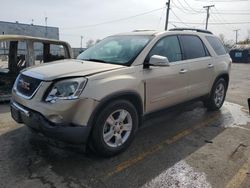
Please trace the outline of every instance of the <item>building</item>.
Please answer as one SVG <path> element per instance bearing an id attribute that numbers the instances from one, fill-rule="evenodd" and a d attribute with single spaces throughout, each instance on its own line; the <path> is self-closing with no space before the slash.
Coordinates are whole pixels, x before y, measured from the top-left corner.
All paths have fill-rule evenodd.
<path id="1" fill-rule="evenodd" d="M 59 40 L 59 29 L 58 27 L 44 26 L 29 24 L 24 24 L 16 22 L 15 23 L 11 22 L 0 21 L 0 34 L 4 34 L 25 35 L 36 37 L 47 38 Z"/>
<path id="2" fill-rule="evenodd" d="M 78 55 L 87 49 L 88 48 L 72 48 L 73 53 L 73 57 L 76 58 L 77 58 Z"/>
<path id="3" fill-rule="evenodd" d="M 10 22 L 0 21 L 0 35 L 23 35 L 35 37 L 46 38 L 52 39 L 59 40 L 59 29 L 58 27 L 44 26 L 29 24 L 25 24 L 17 22 Z M 4 54 L 8 51 L 9 47 L 9 43 L 7 42 L 1 42 L 0 45 L 0 55 Z M 38 56 L 42 54 L 42 45 L 40 44 L 35 44 L 34 48 L 36 56 Z M 20 43 L 18 47 L 18 52 L 21 54 L 26 51 L 27 47 L 25 43 Z M 57 52 L 61 49 L 57 46 L 52 46 L 52 50 L 56 52 Z"/>

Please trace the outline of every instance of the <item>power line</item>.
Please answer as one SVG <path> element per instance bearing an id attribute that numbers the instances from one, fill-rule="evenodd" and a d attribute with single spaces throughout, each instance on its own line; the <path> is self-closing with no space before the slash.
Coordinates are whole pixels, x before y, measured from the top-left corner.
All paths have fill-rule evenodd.
<path id="1" fill-rule="evenodd" d="M 171 3 L 173 4 L 172 7 L 175 8 L 179 9 L 181 11 L 186 14 L 198 14 L 205 13 L 205 11 L 200 10 L 202 9 L 197 10 L 191 7 L 192 6 L 188 4 L 190 3 L 186 3 L 188 2 L 184 0 L 185 3 L 189 5 L 189 7 L 184 7 L 182 4 L 182 7 L 181 7 L 177 5 L 173 2 Z M 217 10 L 220 11 L 213 14 L 224 14 L 233 15 L 231 14 L 236 15 L 250 15 L 250 10 L 244 9 L 246 10 L 228 10 L 224 9 L 226 10 Z"/>
<path id="2" fill-rule="evenodd" d="M 191 7 L 189 3 L 188 4 L 186 0 L 184 0 L 185 4 L 192 10 L 195 12 L 200 13 L 204 11 L 200 11 L 203 9 L 197 10 L 196 10 L 192 7 Z"/>
<path id="3" fill-rule="evenodd" d="M 172 6 L 171 7 L 175 9 L 177 9 L 185 14 L 195 15 L 203 13 L 206 13 L 204 11 L 199 13 L 193 11 L 189 9 L 184 8 L 186 9 L 184 9 L 174 3 L 174 1 L 172 1 Z"/>
<path id="4" fill-rule="evenodd" d="M 233 12 L 218 12 L 213 14 L 223 14 L 227 15 L 225 14 L 230 15 L 250 15 L 250 13 L 241 13 L 237 12 L 239 13 Z"/>
<path id="5" fill-rule="evenodd" d="M 127 20 L 137 17 L 152 13 L 163 9 L 166 7 L 162 7 L 160 8 L 154 9 L 150 11 L 145 12 L 131 16 L 118 19 L 108 21 L 95 24 L 86 25 L 71 27 L 65 28 L 61 28 L 64 29 L 83 29 L 97 26 L 101 25 L 108 24 L 121 21 Z"/>
<path id="6" fill-rule="evenodd" d="M 175 14 L 173 10 L 170 10 L 177 19 L 184 25 L 188 27 L 190 26 L 188 25 L 184 22 Z"/>
<path id="7" fill-rule="evenodd" d="M 216 2 L 220 3 L 225 2 L 234 2 L 245 1 L 249 1 L 247 0 L 206 0 L 208 1 L 200 0 L 194 0 L 197 1 L 210 2 Z"/>
<path id="8" fill-rule="evenodd" d="M 191 9 L 184 6 L 180 1 L 181 0 L 177 0 L 177 1 L 180 6 L 177 6 L 175 3 L 176 8 L 180 9 L 182 11 L 187 14 L 192 14 L 190 13 L 195 14 L 204 13 L 204 11 L 198 10 L 194 10 L 193 8 Z"/>
<path id="9" fill-rule="evenodd" d="M 241 24 L 250 24 L 250 20 L 249 22 L 245 21 L 247 22 L 229 22 L 225 23 L 211 22 L 208 24 L 213 25 L 224 25 L 228 24 L 230 25 L 233 24 L 231 25 L 236 24 L 234 25 L 238 24 L 236 25 Z M 195 24 L 199 25 L 203 24 L 200 22 L 185 22 L 183 23 L 190 24 L 194 24 L 195 26 Z M 169 21 L 169 23 L 181 23 L 183 22 L 173 21 Z"/>
<path id="10" fill-rule="evenodd" d="M 250 12 L 250 9 L 246 10 L 248 9 L 243 9 L 245 10 L 241 9 L 243 10 L 235 9 L 234 10 L 230 9 L 231 10 L 227 9 L 220 10 L 216 9 L 220 12 L 238 12 L 236 11 L 241 12 Z"/>
<path id="11" fill-rule="evenodd" d="M 161 23 L 162 19 L 165 9 L 163 9 L 163 10 L 160 17 L 159 21 L 157 25 L 157 28 L 158 30 Z"/>
<path id="12" fill-rule="evenodd" d="M 215 13 L 220 11 L 215 7 L 214 8 L 215 12 L 211 12 L 213 13 L 212 16 L 212 17 L 217 19 L 218 21 L 223 23 L 227 23 L 228 21 L 224 19 L 221 15 L 216 15 Z M 232 29 L 231 27 L 230 30 Z"/>

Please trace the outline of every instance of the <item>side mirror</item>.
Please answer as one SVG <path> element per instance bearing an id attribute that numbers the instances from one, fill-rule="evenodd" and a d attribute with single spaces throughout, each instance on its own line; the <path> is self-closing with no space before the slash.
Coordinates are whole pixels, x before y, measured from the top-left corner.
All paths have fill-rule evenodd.
<path id="1" fill-rule="evenodd" d="M 163 56 L 158 55 L 155 55 L 151 56 L 149 61 L 149 65 L 154 66 L 170 66 L 170 64 L 168 58 Z"/>

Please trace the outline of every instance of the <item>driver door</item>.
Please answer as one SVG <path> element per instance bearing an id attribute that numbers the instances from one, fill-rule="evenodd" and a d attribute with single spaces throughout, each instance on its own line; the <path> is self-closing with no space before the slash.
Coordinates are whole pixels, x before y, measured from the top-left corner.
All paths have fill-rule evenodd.
<path id="1" fill-rule="evenodd" d="M 158 55 L 167 57 L 170 63 L 170 66 L 163 66 L 159 67 L 155 66 L 150 66 L 149 68 L 145 69 L 143 73 L 145 78 L 144 83 L 145 81 L 146 107 L 146 112 L 150 112 L 164 108 L 187 100 L 188 96 L 187 94 L 188 90 L 189 79 L 187 74 L 188 68 L 187 64 L 182 60 L 182 54 L 178 38 L 177 36 L 166 36 L 158 41 L 147 56 L 146 61 L 149 61 L 150 57 L 154 55 Z"/>

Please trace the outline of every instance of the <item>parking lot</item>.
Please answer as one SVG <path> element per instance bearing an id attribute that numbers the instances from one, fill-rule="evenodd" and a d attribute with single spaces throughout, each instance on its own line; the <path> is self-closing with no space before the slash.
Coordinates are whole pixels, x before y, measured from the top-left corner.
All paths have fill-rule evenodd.
<path id="1" fill-rule="evenodd" d="M 58 148 L 48 144 L 44 138 L 32 134 L 25 126 L 16 124 L 11 118 L 8 104 L 0 104 L 0 187 L 48 187 L 52 188 L 59 187 L 151 187 L 250 187 L 250 120 L 247 100 L 250 96 L 250 64 L 233 64 L 229 89 L 225 104 L 219 112 L 207 112 L 201 102 L 188 103 L 152 114 L 144 119 L 143 126 L 139 131 L 134 141 L 127 151 L 113 158 L 100 158 L 92 154 L 84 154 L 79 149 L 71 148 Z"/>

